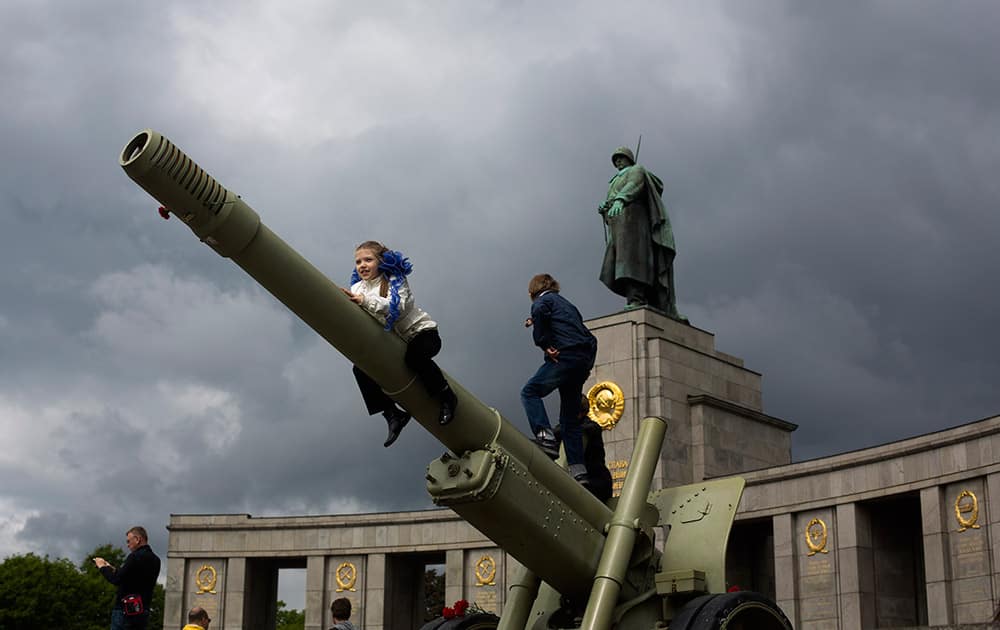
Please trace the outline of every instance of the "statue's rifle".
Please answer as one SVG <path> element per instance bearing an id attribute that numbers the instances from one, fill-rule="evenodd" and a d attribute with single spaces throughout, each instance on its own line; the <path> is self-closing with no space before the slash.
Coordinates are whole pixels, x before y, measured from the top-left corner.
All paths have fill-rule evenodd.
<path id="1" fill-rule="evenodd" d="M 602 225 L 604 229 L 605 243 L 607 243 L 609 239 L 607 220 L 606 214 L 610 204 L 606 201 L 600 205 L 599 204 L 598 212 L 602 219 Z"/>

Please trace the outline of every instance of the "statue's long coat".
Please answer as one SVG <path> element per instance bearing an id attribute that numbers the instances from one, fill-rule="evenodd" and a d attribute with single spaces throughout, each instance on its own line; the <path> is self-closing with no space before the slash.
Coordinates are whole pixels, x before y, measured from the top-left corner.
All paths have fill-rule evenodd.
<path id="1" fill-rule="evenodd" d="M 646 294 L 650 305 L 675 318 L 680 317 L 676 309 L 673 278 L 674 240 L 668 216 L 662 201 L 663 182 L 639 164 L 620 170 L 610 181 L 607 202 L 608 208 L 616 198 L 623 202 L 622 212 L 614 217 L 605 216 L 609 233 L 607 247 L 599 279 L 612 291 L 626 296 L 626 281 L 631 280 L 650 287 Z"/>

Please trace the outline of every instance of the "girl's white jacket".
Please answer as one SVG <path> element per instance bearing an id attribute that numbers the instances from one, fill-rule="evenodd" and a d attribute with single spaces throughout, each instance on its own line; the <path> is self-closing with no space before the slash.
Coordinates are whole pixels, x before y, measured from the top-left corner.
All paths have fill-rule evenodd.
<path id="1" fill-rule="evenodd" d="M 437 328 L 437 323 L 430 319 L 429 315 L 418 307 L 415 302 L 405 278 L 399 288 L 400 303 L 399 308 L 400 314 L 392 329 L 404 340 L 408 342 L 418 333 L 423 331 Z M 391 292 L 385 298 L 380 295 L 382 275 L 370 280 L 363 280 L 351 285 L 350 291 L 355 294 L 360 294 L 364 296 L 362 307 L 384 326 L 388 317 Z"/>

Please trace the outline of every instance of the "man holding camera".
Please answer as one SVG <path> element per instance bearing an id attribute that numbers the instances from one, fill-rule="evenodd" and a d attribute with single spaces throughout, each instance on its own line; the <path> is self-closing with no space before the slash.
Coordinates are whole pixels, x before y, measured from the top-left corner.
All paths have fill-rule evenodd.
<path id="1" fill-rule="evenodd" d="M 112 611 L 111 630 L 146 630 L 149 619 L 149 607 L 152 602 L 153 590 L 160 571 L 160 558 L 149 548 L 147 531 L 142 527 L 136 526 L 128 530 L 126 537 L 126 545 L 130 552 L 121 567 L 115 568 L 102 557 L 95 557 L 93 561 L 105 579 L 117 587 L 114 605 Z"/>

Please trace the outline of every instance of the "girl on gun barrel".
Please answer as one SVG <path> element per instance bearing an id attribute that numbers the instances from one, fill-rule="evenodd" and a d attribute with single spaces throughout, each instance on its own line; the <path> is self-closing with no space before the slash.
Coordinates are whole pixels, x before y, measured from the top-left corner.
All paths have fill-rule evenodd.
<path id="1" fill-rule="evenodd" d="M 427 392 L 440 402 L 439 424 L 445 425 L 451 422 L 458 399 L 445 379 L 440 369 L 432 359 L 441 350 L 441 342 L 436 323 L 416 305 L 406 279 L 412 269 L 411 263 L 400 252 L 391 250 L 376 241 L 367 241 L 357 246 L 355 254 L 355 268 L 352 274 L 350 289 L 341 289 L 345 294 L 384 326 L 386 331 L 395 332 L 407 343 L 403 361 L 415 373 Z M 390 447 L 412 416 L 399 406 L 367 375 L 355 365 L 353 369 L 369 414 L 383 413 L 388 425 L 388 434 L 383 446 Z"/>

